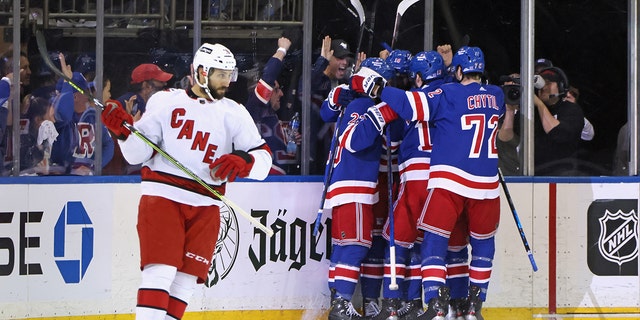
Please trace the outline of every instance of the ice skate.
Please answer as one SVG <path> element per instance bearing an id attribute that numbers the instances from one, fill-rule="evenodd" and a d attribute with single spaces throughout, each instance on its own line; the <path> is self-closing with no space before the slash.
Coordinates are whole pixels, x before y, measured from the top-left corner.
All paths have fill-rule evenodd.
<path id="1" fill-rule="evenodd" d="M 418 319 L 417 317 L 424 312 L 423 307 L 422 301 L 419 297 L 418 299 L 414 299 L 410 301 L 403 303 L 403 305 L 398 311 L 398 315 L 399 319 L 406 320 L 411 320 Z"/>
<path id="2" fill-rule="evenodd" d="M 451 299 L 449 303 L 448 313 L 447 314 L 445 318 L 447 320 L 465 320 L 463 309 L 464 311 L 466 307 L 467 299 L 465 298 L 458 298 L 456 299 Z"/>
<path id="3" fill-rule="evenodd" d="M 377 314 L 369 319 L 376 320 L 398 320 L 398 311 L 401 307 L 401 300 L 396 298 L 388 299 L 383 298 L 381 301 L 380 310 Z"/>
<path id="4" fill-rule="evenodd" d="M 336 297 L 333 302 L 328 317 L 329 320 L 341 320 L 364 319 L 357 311 L 353 306 L 351 302 L 341 297 Z"/>
<path id="5" fill-rule="evenodd" d="M 369 299 L 365 299 L 364 304 L 364 317 L 367 318 L 371 318 L 375 316 L 380 313 L 380 307 L 378 304 L 377 300 Z"/>
<path id="6" fill-rule="evenodd" d="M 478 286 L 471 286 L 469 290 L 469 299 L 467 307 L 465 311 L 465 320 L 485 320 L 481 314 L 482 302 L 479 297 L 481 290 Z"/>
<path id="7" fill-rule="evenodd" d="M 438 290 L 438 296 L 429 300 L 426 310 L 420 315 L 415 319 L 426 320 L 445 320 L 445 316 L 447 315 L 448 311 L 450 296 L 450 292 L 449 288 L 445 286 L 441 286 Z"/>

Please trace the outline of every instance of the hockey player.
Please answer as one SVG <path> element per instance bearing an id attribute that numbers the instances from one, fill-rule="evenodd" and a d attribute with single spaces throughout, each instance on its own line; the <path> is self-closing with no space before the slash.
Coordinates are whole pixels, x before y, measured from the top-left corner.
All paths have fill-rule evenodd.
<path id="1" fill-rule="evenodd" d="M 358 319 L 363 318 L 354 308 L 351 302 L 359 278 L 361 265 L 372 244 L 373 206 L 378 200 L 376 188 L 382 145 L 380 133 L 384 124 L 374 122 L 377 127 L 369 126 L 357 126 L 360 122 L 385 121 L 368 114 L 378 110 L 374 106 L 376 97 L 362 95 L 349 103 L 344 112 L 345 119 L 341 121 L 338 132 L 339 142 L 334 162 L 330 164 L 334 166 L 330 179 L 324 209 L 332 209 L 332 239 L 333 247 L 329 279 L 329 286 L 334 292 L 329 316 L 330 320 L 345 319 Z M 360 72 L 382 74 L 385 80 L 393 76 L 392 69 L 380 58 L 370 58 L 363 61 Z"/>
<path id="2" fill-rule="evenodd" d="M 133 164 L 142 163 L 141 188 L 137 229 L 140 241 L 142 280 L 137 295 L 136 319 L 181 319 L 196 285 L 204 282 L 210 266 L 220 227 L 220 200 L 140 139 L 133 137 L 123 123 L 132 123 L 132 116 L 122 108 L 114 105 L 103 110 L 102 120 L 114 134 L 121 139 L 119 143 L 126 160 Z M 134 124 L 135 128 L 218 191 L 224 195 L 226 182 L 234 181 L 237 177 L 264 179 L 268 174 L 272 161 L 268 147 L 259 134 L 249 114 L 243 106 L 225 97 L 225 92 L 237 74 L 236 62 L 232 53 L 223 45 L 204 43 L 195 54 L 192 65 L 193 86 L 185 90 L 173 89 L 156 93 L 147 103 L 148 108 L 142 118 Z"/>
<path id="3" fill-rule="evenodd" d="M 484 71 L 484 57 L 480 48 L 463 46 L 454 54 L 452 65 L 458 82 L 443 85 L 439 88 L 426 94 L 422 92 L 406 92 L 390 87 L 384 87 L 384 82 L 380 76 L 370 74 L 358 79 L 360 91 L 376 95 L 381 89 L 381 96 L 403 119 L 430 121 L 434 126 L 431 132 L 433 147 L 432 151 L 427 203 L 418 223 L 418 228 L 425 231 L 423 244 L 421 248 L 424 297 L 428 308 L 417 319 L 431 319 L 444 316 L 447 312 L 450 295 L 449 289 L 446 285 L 446 256 L 449 238 L 459 218 L 467 217 L 472 256 L 469 268 L 470 283 L 468 304 L 464 308 L 468 319 L 482 319 L 480 312 L 482 304 L 486 297 L 495 249 L 495 236 L 500 216 L 499 185 L 497 169 L 497 150 L 495 146 L 495 139 L 498 121 L 505 111 L 503 92 L 498 86 L 481 84 L 481 76 Z"/>
<path id="4" fill-rule="evenodd" d="M 426 190 L 429 168 L 430 152 L 431 148 L 428 123 L 423 121 L 404 122 L 402 142 L 399 147 L 398 161 L 400 172 L 400 187 L 399 198 L 394 207 L 394 226 L 390 225 L 389 219 L 385 222 L 383 236 L 386 240 L 390 240 L 390 228 L 395 228 L 396 266 L 396 283 L 400 285 L 400 290 L 390 290 L 391 277 L 390 252 L 388 247 L 385 253 L 385 272 L 384 276 L 382 308 L 380 314 L 373 319 L 386 319 L 395 313 L 399 316 L 409 316 L 422 308 L 419 244 L 422 239 L 422 233 L 416 229 L 416 224 L 426 198 Z M 442 57 L 435 51 L 421 52 L 412 57 L 405 72 L 410 74 L 410 78 L 414 80 L 416 90 L 427 92 L 440 86 L 443 82 L 445 69 Z"/>

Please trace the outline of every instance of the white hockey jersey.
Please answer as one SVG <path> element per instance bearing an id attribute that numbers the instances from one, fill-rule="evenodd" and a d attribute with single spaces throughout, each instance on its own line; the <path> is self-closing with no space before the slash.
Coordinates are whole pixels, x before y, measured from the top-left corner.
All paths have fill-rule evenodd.
<path id="1" fill-rule="evenodd" d="M 235 150 L 247 151 L 254 157 L 254 164 L 248 178 L 262 180 L 268 175 L 272 162 L 271 153 L 265 142 L 261 137 L 250 115 L 243 106 L 227 98 L 213 101 L 197 97 L 191 90 L 172 89 L 155 93 L 148 101 L 146 111 L 141 119 L 134 124 L 135 128 L 208 184 L 224 194 L 224 181 L 213 180 L 210 176 L 209 165 L 218 158 Z M 124 157 L 131 164 L 142 164 L 141 179 L 141 194 L 159 196 L 181 203 L 197 206 L 220 204 L 218 199 L 170 161 L 155 151 L 140 138 L 132 134 L 125 140 L 119 142 Z"/>

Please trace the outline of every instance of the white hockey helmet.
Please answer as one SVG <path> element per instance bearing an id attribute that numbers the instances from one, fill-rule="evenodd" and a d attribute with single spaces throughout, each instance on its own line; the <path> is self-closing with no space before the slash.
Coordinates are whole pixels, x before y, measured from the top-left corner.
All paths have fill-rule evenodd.
<path id="1" fill-rule="evenodd" d="M 213 69 L 230 70 L 234 71 L 232 77 L 232 81 L 236 81 L 238 72 L 236 66 L 236 61 L 232 52 L 224 46 L 220 44 L 216 44 L 204 43 L 196 52 L 193 59 L 193 68 L 195 73 L 199 67 L 202 66 L 204 74 L 208 76 Z"/>

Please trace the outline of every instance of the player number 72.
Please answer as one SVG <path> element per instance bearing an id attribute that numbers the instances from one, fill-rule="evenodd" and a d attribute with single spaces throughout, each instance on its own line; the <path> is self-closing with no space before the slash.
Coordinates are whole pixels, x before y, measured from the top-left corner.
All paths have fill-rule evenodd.
<path id="1" fill-rule="evenodd" d="M 487 148 L 488 147 L 487 153 L 488 158 L 497 158 L 498 154 L 496 144 L 496 137 L 498 130 L 498 122 L 499 118 L 498 115 L 489 115 L 488 122 L 486 119 L 484 114 L 466 114 L 461 117 L 461 126 L 463 130 L 474 130 L 474 136 L 469 154 L 469 158 L 479 158 L 485 138 L 486 131 L 490 132 Z"/>

